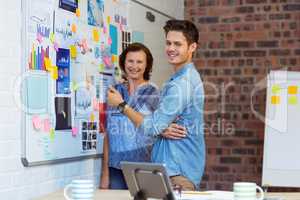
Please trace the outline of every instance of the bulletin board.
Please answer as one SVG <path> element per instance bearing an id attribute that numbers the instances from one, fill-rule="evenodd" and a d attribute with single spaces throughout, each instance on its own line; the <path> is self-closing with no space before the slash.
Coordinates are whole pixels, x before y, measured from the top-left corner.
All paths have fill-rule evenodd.
<path id="1" fill-rule="evenodd" d="M 96 0 L 22 0 L 22 74 L 21 89 L 22 129 L 22 162 L 24 166 L 30 166 L 64 162 L 102 156 L 103 145 L 103 128 L 105 123 L 106 93 L 107 87 L 115 83 L 121 76 L 121 72 L 118 66 L 118 56 L 122 48 L 130 43 L 130 32 L 128 28 L 127 9 L 128 0 L 114 0 L 110 1 Z"/>
<path id="2" fill-rule="evenodd" d="M 268 187 L 300 187 L 300 161 L 299 157 L 300 151 L 300 147 L 299 143 L 300 139 L 299 129 L 300 109 L 300 72 L 282 71 L 271 71 L 268 76 L 267 89 L 266 111 L 265 120 L 265 132 L 264 147 L 263 168 L 262 185 Z"/>

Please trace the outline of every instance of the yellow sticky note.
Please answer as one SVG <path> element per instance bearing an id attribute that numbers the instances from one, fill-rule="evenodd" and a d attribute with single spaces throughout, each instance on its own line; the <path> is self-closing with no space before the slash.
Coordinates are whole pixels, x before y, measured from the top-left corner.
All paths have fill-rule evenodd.
<path id="1" fill-rule="evenodd" d="M 90 121 L 93 122 L 95 121 L 95 116 L 93 112 L 90 116 Z"/>
<path id="2" fill-rule="evenodd" d="M 289 96 L 288 99 L 288 104 L 291 105 L 296 105 L 298 103 L 297 96 Z"/>
<path id="3" fill-rule="evenodd" d="M 93 31 L 93 40 L 96 42 L 100 41 L 99 40 L 99 33 L 98 29 L 94 28 Z"/>
<path id="4" fill-rule="evenodd" d="M 72 81 L 71 84 L 71 90 L 74 91 L 78 90 L 78 86 L 79 87 L 77 83 L 74 81 Z"/>
<path id="5" fill-rule="evenodd" d="M 297 94 L 298 87 L 296 86 L 289 86 L 288 89 L 288 94 L 294 95 Z"/>
<path id="6" fill-rule="evenodd" d="M 110 24 L 111 20 L 110 16 L 107 16 L 107 23 Z"/>
<path id="7" fill-rule="evenodd" d="M 272 93 L 274 94 L 278 94 L 280 92 L 281 88 L 279 85 L 273 85 L 272 88 Z"/>
<path id="8" fill-rule="evenodd" d="M 72 24 L 71 27 L 71 31 L 74 33 L 76 33 L 77 29 L 77 26 L 74 24 Z"/>
<path id="9" fill-rule="evenodd" d="M 117 62 L 118 57 L 116 55 L 112 55 L 112 62 L 115 63 Z"/>
<path id="10" fill-rule="evenodd" d="M 80 13 L 81 15 L 80 10 L 78 7 L 76 10 L 76 16 L 79 17 L 80 17 Z"/>
<path id="11" fill-rule="evenodd" d="M 72 59 L 73 57 L 73 59 L 77 57 L 77 50 L 75 45 L 71 45 L 70 48 L 70 55 Z"/>
<path id="12" fill-rule="evenodd" d="M 45 57 L 44 60 L 45 67 L 47 71 L 50 71 L 51 66 L 52 68 L 51 60 L 49 58 Z"/>
<path id="13" fill-rule="evenodd" d="M 104 72 L 104 64 L 100 64 L 99 67 L 99 72 Z"/>
<path id="14" fill-rule="evenodd" d="M 50 33 L 50 40 L 53 44 L 55 40 L 55 36 L 54 33 Z"/>
<path id="15" fill-rule="evenodd" d="M 275 105 L 280 103 L 280 96 L 272 96 L 271 99 L 271 104 L 274 104 Z"/>
<path id="16" fill-rule="evenodd" d="M 58 67 L 57 66 L 53 66 L 49 69 L 52 69 L 50 71 L 52 79 L 57 80 L 58 78 Z"/>
<path id="17" fill-rule="evenodd" d="M 55 132 L 53 128 L 51 128 L 49 133 L 50 137 L 50 140 L 53 141 L 55 137 Z"/>

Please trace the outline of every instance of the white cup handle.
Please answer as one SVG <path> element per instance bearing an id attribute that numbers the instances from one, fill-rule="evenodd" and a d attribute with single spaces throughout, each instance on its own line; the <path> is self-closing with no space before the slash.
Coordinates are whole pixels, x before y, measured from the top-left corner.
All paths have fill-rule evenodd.
<path id="1" fill-rule="evenodd" d="M 263 200 L 264 198 L 264 192 L 262 188 L 256 185 L 256 189 L 258 189 L 260 194 L 260 198 L 259 196 L 258 200 Z"/>
<path id="2" fill-rule="evenodd" d="M 64 196 L 66 200 L 72 200 L 69 196 L 69 189 L 71 188 L 71 184 L 68 184 L 64 189 Z"/>

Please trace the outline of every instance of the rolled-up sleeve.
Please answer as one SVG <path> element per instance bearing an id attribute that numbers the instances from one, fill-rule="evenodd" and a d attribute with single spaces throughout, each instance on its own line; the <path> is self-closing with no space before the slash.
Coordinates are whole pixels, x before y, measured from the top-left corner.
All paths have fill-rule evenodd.
<path id="1" fill-rule="evenodd" d="M 139 128 L 144 134 L 156 136 L 162 133 L 170 124 L 176 120 L 176 119 L 185 108 L 190 101 L 192 93 L 192 89 L 189 81 L 181 80 L 173 83 L 168 85 L 164 89 L 161 97 L 159 103 L 157 110 L 152 113 L 152 114 L 144 116 L 144 119 L 142 123 Z"/>

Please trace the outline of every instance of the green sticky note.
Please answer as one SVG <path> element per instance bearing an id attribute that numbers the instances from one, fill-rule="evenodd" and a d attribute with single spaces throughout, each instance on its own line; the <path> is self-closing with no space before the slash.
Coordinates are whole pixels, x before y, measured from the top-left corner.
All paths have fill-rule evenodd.
<path id="1" fill-rule="evenodd" d="M 99 72 L 104 72 L 104 64 L 100 64 L 99 67 Z"/>
<path id="2" fill-rule="evenodd" d="M 78 90 L 78 86 L 79 87 L 77 83 L 74 81 L 72 81 L 71 84 L 71 90 L 74 91 Z"/>
<path id="3" fill-rule="evenodd" d="M 298 103 L 297 96 L 289 96 L 288 99 L 288 104 L 291 105 L 296 105 Z"/>
<path id="4" fill-rule="evenodd" d="M 274 94 L 278 94 L 280 92 L 281 88 L 279 85 L 273 85 L 272 88 L 272 93 Z"/>
<path id="5" fill-rule="evenodd" d="M 50 130 L 50 134 L 49 132 L 50 136 L 50 140 L 53 141 L 55 137 L 54 129 L 52 127 Z"/>

